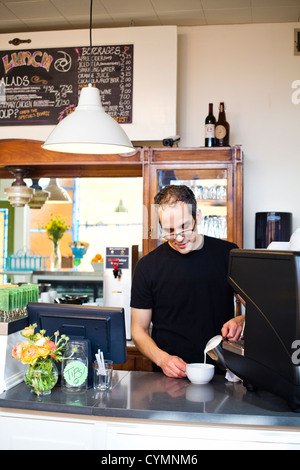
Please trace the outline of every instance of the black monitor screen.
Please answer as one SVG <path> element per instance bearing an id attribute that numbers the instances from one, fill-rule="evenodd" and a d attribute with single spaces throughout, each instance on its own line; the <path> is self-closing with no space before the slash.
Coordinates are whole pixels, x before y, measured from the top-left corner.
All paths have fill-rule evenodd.
<path id="1" fill-rule="evenodd" d="M 103 353 L 104 358 L 112 360 L 114 364 L 118 364 L 126 362 L 126 340 L 124 310 L 123 308 L 104 307 L 80 305 L 45 303 L 29 303 L 27 308 L 29 324 L 37 323 L 37 328 L 46 330 L 46 335 L 52 337 L 56 331 L 59 331 L 59 335 L 65 334 L 71 339 L 81 339 L 90 341 L 91 355 L 89 362 L 95 360 L 95 355 L 100 348 Z"/>
<path id="2" fill-rule="evenodd" d="M 265 355 L 266 337 L 270 345 L 271 335 L 275 334 L 274 341 L 280 340 L 280 344 L 284 345 L 289 357 L 293 354 L 292 344 L 299 333 L 300 291 L 300 252 L 264 250 L 259 249 L 251 250 L 241 250 L 235 249 L 230 252 L 230 259 L 228 280 L 235 290 L 246 302 L 245 351 L 249 354 L 258 358 Z M 259 333 L 263 350 L 259 350 L 257 332 Z M 247 338 L 254 338 L 247 342 Z M 275 357 L 272 362 L 276 364 Z"/>

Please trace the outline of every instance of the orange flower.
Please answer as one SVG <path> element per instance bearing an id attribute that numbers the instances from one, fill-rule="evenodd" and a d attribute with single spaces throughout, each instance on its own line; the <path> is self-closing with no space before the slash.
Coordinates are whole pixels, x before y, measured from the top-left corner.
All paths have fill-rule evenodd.
<path id="1" fill-rule="evenodd" d="M 59 333 L 58 331 L 54 333 L 55 338 L 55 342 L 48 337 L 44 336 L 47 331 L 42 330 L 34 335 L 34 331 L 37 326 L 38 325 L 34 324 L 25 328 L 21 333 L 26 339 L 22 342 L 17 343 L 12 350 L 12 357 L 22 362 L 24 364 L 35 365 L 40 359 L 42 363 L 52 357 L 57 361 L 61 361 L 64 359 L 63 352 L 66 348 L 66 344 L 69 339 L 66 335 L 62 335 L 61 339 L 57 340 Z"/>
<path id="2" fill-rule="evenodd" d="M 21 350 L 21 362 L 24 364 L 34 364 L 38 358 L 39 356 L 39 348 L 33 345 L 31 345 L 29 344 L 28 346 Z"/>
<path id="3" fill-rule="evenodd" d="M 47 347 L 49 351 L 50 352 L 51 350 L 52 354 L 51 352 L 50 354 L 52 358 L 53 357 L 55 360 L 56 356 L 56 355 L 52 352 L 56 350 L 57 350 L 57 346 L 53 341 L 49 340 L 47 340 L 45 344 L 45 347 Z"/>
<path id="4" fill-rule="evenodd" d="M 45 348 L 46 347 L 50 350 L 55 350 L 57 349 L 57 345 L 52 341 L 51 340 L 47 340 L 45 344 Z"/>
<path id="5" fill-rule="evenodd" d="M 34 328 L 32 327 L 25 327 L 22 331 L 22 333 L 21 331 L 22 336 L 27 337 L 32 336 L 34 333 Z"/>
<path id="6" fill-rule="evenodd" d="M 49 349 L 47 347 L 37 346 L 37 350 L 39 357 L 47 358 L 45 357 L 47 357 L 49 353 Z"/>
<path id="7" fill-rule="evenodd" d="M 12 357 L 17 359 L 20 360 L 21 360 L 22 345 L 23 344 L 19 342 L 19 344 L 18 342 L 14 348 L 13 347 L 12 353 Z"/>

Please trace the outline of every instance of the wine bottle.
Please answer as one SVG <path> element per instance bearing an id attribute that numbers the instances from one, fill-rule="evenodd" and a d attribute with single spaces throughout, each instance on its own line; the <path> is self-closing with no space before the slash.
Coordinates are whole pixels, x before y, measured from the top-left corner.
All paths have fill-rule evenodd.
<path id="1" fill-rule="evenodd" d="M 215 126 L 216 120 L 213 114 L 213 103 L 209 103 L 209 113 L 205 120 L 205 147 L 214 147 L 215 145 Z"/>
<path id="2" fill-rule="evenodd" d="M 226 120 L 226 118 L 224 106 L 224 102 L 220 102 L 220 104 L 218 120 L 216 123 L 215 130 L 215 138 L 216 144 L 214 144 L 218 147 L 229 146 L 230 125 L 229 124 Z"/>

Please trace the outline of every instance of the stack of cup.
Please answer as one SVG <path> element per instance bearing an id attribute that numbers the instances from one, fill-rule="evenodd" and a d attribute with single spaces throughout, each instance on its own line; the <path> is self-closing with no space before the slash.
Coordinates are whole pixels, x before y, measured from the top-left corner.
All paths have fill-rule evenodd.
<path id="1" fill-rule="evenodd" d="M 30 302 L 38 302 L 38 284 L 33 284 L 11 285 L 2 285 L 0 288 L 0 318 L 5 321 L 11 321 L 16 319 L 27 315 L 27 304 Z"/>

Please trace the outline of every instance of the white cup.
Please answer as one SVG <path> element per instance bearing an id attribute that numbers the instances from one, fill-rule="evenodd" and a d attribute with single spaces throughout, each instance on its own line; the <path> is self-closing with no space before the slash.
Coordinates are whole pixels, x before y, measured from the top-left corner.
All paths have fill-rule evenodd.
<path id="1" fill-rule="evenodd" d="M 201 363 L 191 363 L 186 365 L 186 373 L 189 380 L 194 384 L 205 384 L 209 383 L 212 379 L 214 375 L 215 369 L 214 365 Z"/>
<path id="2" fill-rule="evenodd" d="M 292 235 L 290 239 L 290 249 L 293 251 L 300 251 L 300 228 L 299 228 L 295 230 L 295 231 Z"/>
<path id="3" fill-rule="evenodd" d="M 55 298 L 58 296 L 57 291 L 53 290 L 51 290 L 47 293 L 49 293 L 50 297 L 51 300 L 49 301 L 54 302 Z"/>
<path id="4" fill-rule="evenodd" d="M 42 292 L 40 295 L 40 301 L 43 303 L 51 303 L 51 297 L 49 292 Z"/>

